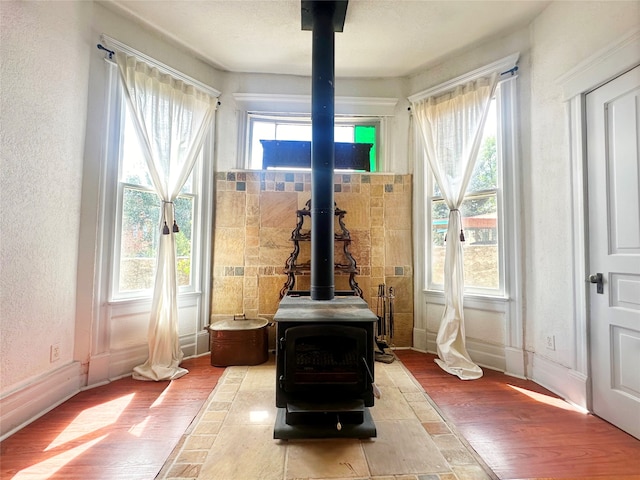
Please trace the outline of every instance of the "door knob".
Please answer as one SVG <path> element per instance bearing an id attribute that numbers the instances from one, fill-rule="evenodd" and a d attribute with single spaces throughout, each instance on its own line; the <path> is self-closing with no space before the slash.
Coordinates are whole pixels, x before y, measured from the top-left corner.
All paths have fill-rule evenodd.
<path id="1" fill-rule="evenodd" d="M 591 274 L 589 277 L 589 282 L 597 285 L 597 292 L 598 294 L 602 294 L 604 293 L 603 286 L 603 274 L 601 273 L 597 273 L 595 274 Z"/>

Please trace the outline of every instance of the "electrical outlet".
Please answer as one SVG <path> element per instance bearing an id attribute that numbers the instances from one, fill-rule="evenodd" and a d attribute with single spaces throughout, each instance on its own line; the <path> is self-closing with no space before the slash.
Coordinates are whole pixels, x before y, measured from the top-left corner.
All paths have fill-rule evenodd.
<path id="1" fill-rule="evenodd" d="M 50 347 L 50 363 L 57 362 L 60 358 L 60 346 L 57 342 L 56 344 L 52 344 Z"/>
<path id="2" fill-rule="evenodd" d="M 547 349 L 555 351 L 555 336 L 551 335 L 547 335 L 549 336 L 546 336 L 546 347 Z"/>

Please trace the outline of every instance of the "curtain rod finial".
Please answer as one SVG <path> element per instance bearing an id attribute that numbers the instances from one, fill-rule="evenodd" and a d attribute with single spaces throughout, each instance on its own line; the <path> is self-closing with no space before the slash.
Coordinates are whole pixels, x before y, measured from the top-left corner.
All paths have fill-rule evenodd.
<path id="1" fill-rule="evenodd" d="M 518 65 L 515 65 L 514 67 L 508 70 L 501 73 L 500 75 L 502 75 L 511 74 L 512 76 L 516 73 L 519 68 Z"/>
<path id="2" fill-rule="evenodd" d="M 113 54 L 114 56 L 115 52 L 106 48 L 102 45 L 101 44 L 97 44 L 97 48 L 100 50 L 103 50 L 107 52 L 108 53 L 108 57 L 110 60 L 113 59 Z"/>

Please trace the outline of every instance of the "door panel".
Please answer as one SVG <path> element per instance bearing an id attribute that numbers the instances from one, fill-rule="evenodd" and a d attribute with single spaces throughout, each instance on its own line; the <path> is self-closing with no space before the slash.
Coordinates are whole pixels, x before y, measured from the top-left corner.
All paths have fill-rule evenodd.
<path id="1" fill-rule="evenodd" d="M 591 274 L 602 273 L 604 282 L 602 293 L 597 293 L 595 284 L 589 290 L 590 304 L 590 350 L 593 411 L 598 415 L 640 439 L 640 154 L 640 67 L 637 67 L 586 95 L 588 184 L 589 194 L 589 259 Z"/>

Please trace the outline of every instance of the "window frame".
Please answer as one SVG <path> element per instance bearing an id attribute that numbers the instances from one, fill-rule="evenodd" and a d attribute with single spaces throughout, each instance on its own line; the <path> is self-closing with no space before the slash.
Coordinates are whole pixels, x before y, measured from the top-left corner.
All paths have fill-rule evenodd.
<path id="1" fill-rule="evenodd" d="M 505 260 L 504 209 L 503 194 L 504 184 L 503 175 L 504 169 L 503 165 L 505 160 L 502 150 L 502 119 L 500 113 L 500 84 L 491 100 L 495 99 L 496 119 L 496 159 L 497 179 L 495 188 L 465 193 L 463 203 L 469 199 L 484 197 L 488 194 L 496 195 L 496 208 L 498 256 L 498 287 L 494 289 L 482 287 L 465 285 L 464 294 L 482 296 L 505 297 Z M 432 236 L 432 207 L 434 202 L 440 202 L 444 200 L 442 195 L 434 195 L 435 177 L 427 165 L 428 176 L 427 174 L 425 194 L 426 200 L 426 249 L 425 267 L 426 271 L 427 290 L 435 292 L 444 292 L 444 284 L 436 283 L 433 278 L 434 274 L 431 261 L 434 247 Z"/>
<path id="2" fill-rule="evenodd" d="M 114 247 L 111 252 L 111 257 L 109 300 L 113 301 L 131 299 L 150 298 L 153 293 L 153 288 L 124 291 L 120 291 L 120 276 L 122 257 L 122 225 L 124 213 L 124 194 L 127 189 L 140 191 L 155 194 L 153 189 L 145 186 L 122 181 L 118 177 L 116 189 L 115 221 L 113 228 L 113 243 Z M 192 198 L 193 212 L 192 224 L 190 281 L 188 285 L 178 285 L 178 294 L 197 292 L 197 262 L 193 259 L 200 256 L 201 242 L 195 241 L 200 237 L 196 234 L 201 230 L 201 223 L 198 213 L 201 208 L 202 199 L 200 193 L 202 154 L 194 165 L 191 177 L 194 189 L 188 193 L 181 193 L 177 198 Z M 160 223 L 155 225 L 159 237 Z M 176 254 L 176 259 L 180 258 Z M 151 260 L 156 261 L 155 257 Z"/>
<path id="3" fill-rule="evenodd" d="M 259 115 L 290 118 L 311 118 L 311 95 L 232 93 L 238 111 L 237 140 L 237 159 L 236 168 L 243 170 L 260 171 L 250 168 L 249 144 L 250 138 L 249 115 Z M 376 119 L 380 123 L 377 131 L 376 172 L 385 172 L 393 143 L 390 121 L 397 115 L 398 98 L 386 97 L 359 97 L 335 96 L 335 112 L 336 118 Z"/>
<path id="4" fill-rule="evenodd" d="M 492 289 L 464 288 L 464 299 L 485 299 L 495 306 L 496 311 L 504 309 L 503 302 L 509 303 L 508 310 L 514 326 L 521 325 L 521 313 L 520 308 L 522 293 L 521 281 L 522 271 L 521 223 L 519 218 L 520 206 L 520 187 L 519 146 L 516 134 L 518 130 L 517 71 L 516 65 L 519 58 L 519 52 L 408 97 L 409 102 L 415 102 L 429 96 L 442 94 L 452 90 L 459 85 L 496 72 L 500 75 L 496 92 L 497 123 L 499 127 L 497 131 L 496 143 L 498 148 L 498 179 L 501 198 L 497 199 L 502 205 L 502 218 L 498 217 L 499 240 L 501 244 L 501 267 L 500 291 Z M 416 167 L 420 165 L 423 170 L 422 174 L 416 176 L 416 189 L 414 242 L 426 246 L 416 257 L 416 272 L 415 279 L 421 286 L 416 288 L 424 293 L 427 303 L 438 302 L 445 296 L 443 290 L 430 283 L 431 235 L 431 210 L 428 196 L 432 189 L 433 176 L 424 157 L 424 152 L 419 131 L 414 123 L 413 134 L 414 155 Z M 509 331 L 518 331 L 515 327 Z"/>
<path id="5" fill-rule="evenodd" d="M 108 69 L 106 91 L 106 122 L 107 132 L 104 149 L 105 163 L 101 176 L 101 186 L 102 194 L 101 211 L 100 248 L 102 252 L 102 282 L 106 288 L 102 291 L 107 305 L 130 303 L 150 302 L 153 294 L 153 288 L 122 292 L 118 292 L 120 269 L 121 239 L 121 230 L 123 207 L 123 194 L 127 184 L 136 189 L 154 192 L 149 187 L 120 181 L 122 151 L 124 144 L 124 120 L 127 105 L 123 86 L 115 63 L 105 60 Z M 213 148 L 215 125 L 215 120 L 206 135 L 200 154 L 194 165 L 191 175 L 191 192 L 178 195 L 194 198 L 193 207 L 190 284 L 178 287 L 178 300 L 208 291 L 210 283 L 207 265 L 211 264 L 211 236 L 213 209 Z M 145 56 L 144 60 L 167 71 L 171 74 L 187 81 L 191 79 Z M 199 302 L 204 309 L 208 309 L 208 295 L 204 295 Z M 198 81 L 192 81 L 198 86 Z"/>

